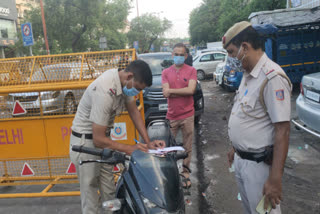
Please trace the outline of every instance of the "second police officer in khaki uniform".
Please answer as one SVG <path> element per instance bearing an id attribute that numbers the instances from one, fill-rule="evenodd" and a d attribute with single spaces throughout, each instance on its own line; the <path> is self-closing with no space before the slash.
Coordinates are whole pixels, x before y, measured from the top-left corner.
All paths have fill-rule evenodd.
<path id="1" fill-rule="evenodd" d="M 233 148 L 228 155 L 230 166 L 234 161 L 235 174 L 245 213 L 257 213 L 256 208 L 263 195 L 265 196 L 265 208 L 270 202 L 273 208 L 272 213 L 281 213 L 279 204 L 282 199 L 282 177 L 284 168 L 284 164 L 287 156 L 289 139 L 291 106 L 290 108 L 291 84 L 281 67 L 268 58 L 262 49 L 262 42 L 257 33 L 249 22 L 239 22 L 230 28 L 223 37 L 223 45 L 232 61 L 241 64 L 244 71 L 243 78 L 235 97 L 233 106 L 229 121 L 228 130 L 230 139 L 232 142 Z"/>
<path id="2" fill-rule="evenodd" d="M 94 214 L 99 213 L 101 205 L 99 202 L 109 200 L 114 198 L 115 188 L 112 171 L 113 167 L 107 164 L 91 163 L 79 165 L 79 160 L 97 159 L 98 157 L 82 153 L 72 152 L 71 147 L 74 145 L 81 145 L 93 148 L 107 148 L 124 152 L 130 155 L 134 150 L 138 149 L 147 152 L 148 148 L 163 147 L 164 141 L 156 141 L 150 142 L 144 123 L 138 110 L 133 96 L 137 95 L 144 88 L 152 85 L 152 75 L 149 65 L 139 59 L 130 63 L 126 69 L 122 68 L 118 69 L 109 70 L 105 72 L 93 82 L 89 85 L 80 101 L 72 126 L 72 134 L 70 138 L 70 154 L 71 161 L 75 164 L 80 185 L 82 213 L 87 214 Z M 129 145 L 121 144 L 110 139 L 109 135 L 114 123 L 115 116 L 121 114 L 126 108 L 133 122 L 143 139 L 148 145 L 143 144 Z M 100 189 L 101 199 L 96 191 Z"/>

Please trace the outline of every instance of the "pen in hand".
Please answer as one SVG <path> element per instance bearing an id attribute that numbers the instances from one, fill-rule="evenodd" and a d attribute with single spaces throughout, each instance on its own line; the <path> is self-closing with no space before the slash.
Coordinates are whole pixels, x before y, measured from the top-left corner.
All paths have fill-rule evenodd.
<path id="1" fill-rule="evenodd" d="M 149 150 L 148 149 L 146 144 L 141 143 L 137 140 L 134 138 L 134 140 L 136 143 L 136 145 L 138 145 L 139 148 L 141 150 L 144 152 L 148 153 Z M 141 145 L 139 145 L 137 144 L 139 144 Z"/>
<path id="2" fill-rule="evenodd" d="M 134 141 L 137 143 L 135 144 L 141 143 L 139 141 L 134 138 Z"/>

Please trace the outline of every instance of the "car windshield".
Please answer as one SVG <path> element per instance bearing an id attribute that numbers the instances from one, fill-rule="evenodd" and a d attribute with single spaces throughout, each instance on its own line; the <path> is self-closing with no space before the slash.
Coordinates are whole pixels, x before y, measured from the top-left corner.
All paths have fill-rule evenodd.
<path id="1" fill-rule="evenodd" d="M 161 75 L 163 70 L 173 65 L 173 61 L 172 56 L 171 54 L 165 54 L 161 55 L 144 55 L 146 56 L 140 55 L 139 58 L 149 64 L 150 67 L 152 72 L 152 75 Z"/>

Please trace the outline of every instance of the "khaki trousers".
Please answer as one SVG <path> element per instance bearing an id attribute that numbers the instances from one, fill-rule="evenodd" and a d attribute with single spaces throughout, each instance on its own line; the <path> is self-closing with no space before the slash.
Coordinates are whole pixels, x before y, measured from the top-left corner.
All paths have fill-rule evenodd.
<path id="1" fill-rule="evenodd" d="M 80 160 L 99 159 L 99 157 L 83 153 L 73 152 L 71 149 L 73 145 L 82 145 L 88 147 L 95 148 L 92 140 L 85 139 L 84 136 L 81 139 L 72 135 L 71 134 L 70 141 L 70 157 L 71 161 L 75 164 L 79 182 L 80 184 L 81 200 L 82 214 L 95 214 L 100 213 L 101 207 L 101 202 L 115 198 L 115 185 L 114 178 L 112 173 L 113 167 L 112 165 L 96 163 L 86 163 L 82 165 L 78 165 Z M 99 197 L 98 190 L 101 192 Z"/>
<path id="2" fill-rule="evenodd" d="M 191 157 L 192 153 L 192 145 L 194 130 L 194 114 L 193 116 L 180 120 L 170 120 L 171 131 L 174 137 L 176 137 L 178 131 L 181 129 L 182 133 L 183 141 L 183 146 L 187 153 L 188 153 L 188 157 L 187 158 L 183 160 L 183 165 L 188 166 L 186 167 L 190 168 Z M 183 167 L 183 172 L 188 173 L 190 173 L 184 168 Z"/>
<path id="3" fill-rule="evenodd" d="M 263 196 L 262 193 L 264 184 L 266 181 L 269 175 L 270 166 L 262 162 L 256 163 L 258 162 L 242 159 L 235 153 L 234 159 L 235 175 L 239 191 L 241 196 L 242 202 L 244 208 L 245 214 L 258 214 L 256 208 Z M 270 214 L 281 214 L 280 204 L 275 207 L 277 208 L 271 210 Z"/>

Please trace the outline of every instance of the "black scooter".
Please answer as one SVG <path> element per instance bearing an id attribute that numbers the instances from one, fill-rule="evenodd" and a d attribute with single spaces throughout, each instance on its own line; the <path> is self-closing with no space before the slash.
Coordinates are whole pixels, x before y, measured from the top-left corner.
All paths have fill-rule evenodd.
<path id="1" fill-rule="evenodd" d="M 89 160 L 81 161 L 79 165 L 90 162 L 96 162 L 110 164 L 116 164 L 121 163 L 125 166 L 116 186 L 116 199 L 109 201 L 103 202 L 103 208 L 109 210 L 114 211 L 114 213 L 161 214 L 181 214 L 185 213 L 184 195 L 177 165 L 177 160 L 186 158 L 187 154 L 184 152 L 180 153 L 176 152 L 172 152 L 160 155 L 149 154 L 138 150 L 134 151 L 130 157 L 122 153 L 106 149 L 96 149 L 79 146 L 73 146 L 71 150 L 100 156 L 102 160 Z M 158 139 L 166 142 L 167 147 L 175 146 L 176 143 L 171 133 L 168 122 L 161 120 L 157 120 L 150 123 L 147 129 L 149 135 L 152 140 Z"/>

